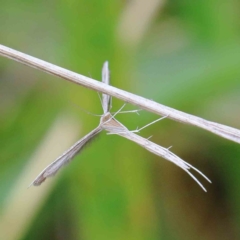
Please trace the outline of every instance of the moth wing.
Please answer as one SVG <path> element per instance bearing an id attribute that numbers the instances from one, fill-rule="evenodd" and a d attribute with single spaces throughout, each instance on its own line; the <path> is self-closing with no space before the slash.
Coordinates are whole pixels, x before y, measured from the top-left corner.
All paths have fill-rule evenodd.
<path id="1" fill-rule="evenodd" d="M 78 141 L 71 147 L 53 162 L 44 169 L 36 178 L 32 183 L 30 186 L 32 185 L 37 186 L 42 185 L 40 184 L 46 180 L 46 178 L 47 178 L 55 175 L 59 170 L 61 168 L 72 160 L 76 155 L 80 153 L 87 144 L 88 143 L 92 140 L 93 140 L 95 136 L 101 132 L 101 127 L 98 127 L 96 128 L 88 134 Z"/>

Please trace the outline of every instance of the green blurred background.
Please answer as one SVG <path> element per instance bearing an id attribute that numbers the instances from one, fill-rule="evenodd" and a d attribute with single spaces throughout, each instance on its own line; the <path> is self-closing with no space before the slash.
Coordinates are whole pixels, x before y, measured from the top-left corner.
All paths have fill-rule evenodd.
<path id="1" fill-rule="evenodd" d="M 0 239 L 7 240 L 57 239 L 82 240 L 141 240 L 240 239 L 240 146 L 200 129 L 166 119 L 142 131 L 141 136 L 148 137 L 152 135 L 152 141 L 165 147 L 173 146 L 172 151 L 205 173 L 213 181 L 211 185 L 197 175 L 207 189 L 207 194 L 184 172 L 174 165 L 148 152 L 135 144 L 117 136 L 102 134 L 54 178 L 48 180 L 39 187 L 26 188 L 40 171 L 82 136 L 98 125 L 99 118 L 85 113 L 81 107 L 96 114 L 102 113 L 99 97 L 96 92 L 49 75 L 8 59 L 0 57 L 0 235 Z M 225 1 L 221 0 L 185 1 L 176 0 L 102 1 L 97 0 L 45 1 L 0 1 L 0 43 L 20 51 L 101 81 L 101 69 L 104 61 L 109 59 L 111 74 L 111 85 L 134 93 L 182 111 L 240 129 L 240 114 L 239 110 L 240 96 L 240 2 L 236 0 Z M 159 117 L 141 110 L 140 116 L 133 114 L 123 114 L 116 117 L 130 129 L 136 129 Z M 113 112 L 122 107 L 123 102 L 113 98 Z M 127 105 L 126 110 L 137 109 L 133 106 Z"/>

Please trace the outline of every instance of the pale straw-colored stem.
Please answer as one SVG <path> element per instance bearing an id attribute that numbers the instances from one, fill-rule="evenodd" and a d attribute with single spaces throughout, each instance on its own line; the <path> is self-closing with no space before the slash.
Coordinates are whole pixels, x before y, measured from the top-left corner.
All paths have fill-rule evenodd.
<path id="1" fill-rule="evenodd" d="M 100 92 L 104 93 L 122 100 L 125 102 L 130 103 L 139 107 L 145 110 L 162 116 L 166 116 L 171 119 L 184 123 L 196 126 L 204 129 L 220 136 L 238 143 L 240 143 L 240 130 L 220 124 L 203 119 L 180 111 L 163 105 L 148 99 L 142 97 L 117 88 L 110 86 L 99 81 L 93 79 L 68 70 L 36 58 L 30 56 L 2 45 L 0 45 L 0 55 L 4 56 L 29 66 L 59 77 L 72 82 L 94 90 Z"/>

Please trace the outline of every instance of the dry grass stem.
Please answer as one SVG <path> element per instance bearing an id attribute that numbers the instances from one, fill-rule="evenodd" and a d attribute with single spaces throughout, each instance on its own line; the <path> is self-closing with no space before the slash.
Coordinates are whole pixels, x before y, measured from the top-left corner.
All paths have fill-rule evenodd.
<path id="1" fill-rule="evenodd" d="M 98 81 L 82 75 L 73 72 L 44 61 L 25 54 L 7 47 L 0 45 L 0 55 L 9 58 L 45 72 L 62 78 L 72 82 L 105 94 L 122 100 L 125 102 L 130 103 L 137 106 L 142 109 L 162 116 L 166 116 L 171 119 L 184 123 L 196 126 L 202 128 L 215 134 L 238 143 L 240 143 L 240 130 L 220 124 L 206 120 L 202 118 L 191 115 L 163 105 L 153 101 L 131 93 L 122 90 L 108 85 L 107 83 Z"/>

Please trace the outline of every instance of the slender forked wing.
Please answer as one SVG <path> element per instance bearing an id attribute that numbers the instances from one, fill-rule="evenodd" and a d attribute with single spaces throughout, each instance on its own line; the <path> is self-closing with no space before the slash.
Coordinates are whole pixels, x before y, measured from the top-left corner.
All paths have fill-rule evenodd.
<path id="1" fill-rule="evenodd" d="M 173 163 L 188 173 L 197 183 L 205 192 L 206 190 L 204 187 L 200 182 L 190 171 L 190 169 L 192 169 L 199 173 L 202 176 L 208 181 L 211 182 L 204 174 L 194 167 L 177 156 L 168 149 L 160 146 L 130 131 L 123 125 L 115 119 L 109 114 L 105 115 L 102 119 L 102 128 L 110 133 L 119 135 L 128 139 L 136 143 L 150 152 L 151 152 Z"/>
<path id="2" fill-rule="evenodd" d="M 72 160 L 75 156 L 81 152 L 86 145 L 88 143 L 98 134 L 101 132 L 102 128 L 99 126 L 93 130 L 77 142 L 69 149 L 65 152 L 53 162 L 44 169 L 36 178 L 32 183 L 30 186 L 32 185 L 37 186 L 42 185 L 40 184 L 46 180 L 46 178 L 47 178 L 52 176 L 56 174 L 59 170 L 61 168 L 66 164 Z"/>
<path id="3" fill-rule="evenodd" d="M 133 141 L 147 150 L 169 161 L 173 163 L 188 173 L 205 192 L 206 192 L 206 190 L 202 184 L 200 182 L 190 171 L 190 169 L 192 169 L 199 173 L 204 178 L 211 183 L 211 181 L 200 171 L 194 167 L 190 164 L 186 162 L 173 153 L 168 149 L 160 146 L 136 134 L 131 132 L 128 132 L 124 133 L 117 133 L 117 134 L 122 136 Z"/>
<path id="4" fill-rule="evenodd" d="M 105 114 L 110 111 L 111 105 L 111 98 L 110 96 L 106 94 L 102 94 L 102 105 L 104 114 Z M 108 62 L 106 61 L 103 66 L 102 73 L 102 82 L 108 85 L 109 85 L 110 81 L 109 71 Z"/>

